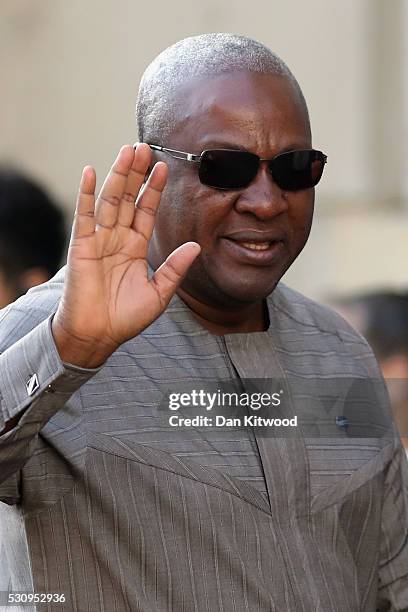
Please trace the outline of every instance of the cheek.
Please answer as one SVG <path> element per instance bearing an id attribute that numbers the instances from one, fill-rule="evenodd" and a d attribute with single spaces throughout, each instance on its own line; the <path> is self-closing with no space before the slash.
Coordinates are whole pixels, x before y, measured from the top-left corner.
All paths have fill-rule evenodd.
<path id="1" fill-rule="evenodd" d="M 299 242 L 306 241 L 310 231 L 313 217 L 314 207 L 314 196 L 305 198 L 303 194 L 299 194 L 300 197 L 293 199 L 290 205 L 289 215 L 292 234 Z"/>
<path id="2" fill-rule="evenodd" d="M 172 216 L 172 221 L 177 225 L 177 229 L 172 228 L 172 231 L 177 233 L 178 236 L 182 235 L 187 240 L 196 240 L 200 245 L 204 251 L 210 251 L 214 246 L 218 237 L 222 231 L 222 227 L 232 208 L 231 196 L 225 192 L 217 191 L 204 186 L 195 186 L 195 189 L 183 187 L 183 191 L 173 195 L 173 200 L 176 204 Z"/>
<path id="3" fill-rule="evenodd" d="M 189 239 L 192 229 L 194 213 L 191 204 L 193 189 L 184 187 L 181 192 L 177 182 L 166 185 L 162 196 L 156 220 L 155 229 L 160 238 L 160 242 L 170 243 L 171 245 L 180 244 Z"/>
<path id="4" fill-rule="evenodd" d="M 195 201 L 194 208 L 197 233 L 200 236 L 201 244 L 204 250 L 211 250 L 216 248 L 218 238 L 224 234 L 228 225 L 229 218 L 233 209 L 233 199 L 229 193 L 207 189 L 200 198 Z"/>

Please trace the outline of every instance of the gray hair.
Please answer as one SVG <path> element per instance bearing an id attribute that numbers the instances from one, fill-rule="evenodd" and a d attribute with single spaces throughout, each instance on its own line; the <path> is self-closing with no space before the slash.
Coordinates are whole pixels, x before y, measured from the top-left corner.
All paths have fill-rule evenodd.
<path id="1" fill-rule="evenodd" d="M 172 132 L 177 122 L 177 103 L 175 95 L 180 85 L 197 78 L 214 76 L 233 71 L 245 71 L 276 75 L 288 78 L 293 84 L 304 107 L 307 120 L 308 116 L 306 103 L 300 87 L 295 78 L 283 60 L 262 44 L 250 38 L 228 33 L 209 33 L 183 39 L 169 47 L 159 54 L 146 69 L 141 79 L 136 107 L 136 117 L 140 141 L 163 144 Z"/>

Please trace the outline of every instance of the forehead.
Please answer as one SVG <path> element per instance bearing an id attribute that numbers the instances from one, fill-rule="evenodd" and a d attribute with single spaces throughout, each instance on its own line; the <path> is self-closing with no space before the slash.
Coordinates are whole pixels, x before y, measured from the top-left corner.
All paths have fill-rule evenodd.
<path id="1" fill-rule="evenodd" d="M 267 74 L 240 72 L 213 77 L 198 79 L 182 87 L 177 94 L 177 119 L 172 141 L 181 145 L 197 146 L 215 142 L 222 142 L 257 148 L 273 147 L 282 148 L 289 146 L 308 146 L 310 142 L 310 129 L 305 107 L 294 84 L 286 77 Z"/>

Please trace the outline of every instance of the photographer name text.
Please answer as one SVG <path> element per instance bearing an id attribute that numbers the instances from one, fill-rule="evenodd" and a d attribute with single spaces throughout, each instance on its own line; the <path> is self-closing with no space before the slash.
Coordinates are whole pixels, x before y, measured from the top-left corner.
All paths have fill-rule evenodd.
<path id="1" fill-rule="evenodd" d="M 189 418 L 175 414 L 169 417 L 169 425 L 175 427 L 238 427 L 297 427 L 297 415 L 290 419 L 286 418 L 265 418 L 255 415 L 247 415 L 240 417 L 229 418 L 222 415 L 217 415 L 213 417 L 199 415 Z"/>

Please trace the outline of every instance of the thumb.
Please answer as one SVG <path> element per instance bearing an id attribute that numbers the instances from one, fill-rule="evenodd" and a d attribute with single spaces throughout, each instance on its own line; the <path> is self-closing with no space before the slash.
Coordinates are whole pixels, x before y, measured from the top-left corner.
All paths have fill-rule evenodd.
<path id="1" fill-rule="evenodd" d="M 172 298 L 187 272 L 189 268 L 200 252 L 201 248 L 199 244 L 194 242 L 187 242 L 180 246 L 171 253 L 160 267 L 155 272 L 150 282 L 154 284 L 159 295 L 161 304 L 164 309 Z"/>

